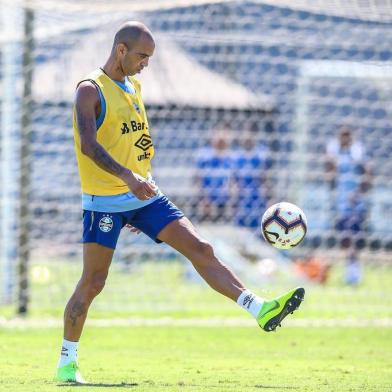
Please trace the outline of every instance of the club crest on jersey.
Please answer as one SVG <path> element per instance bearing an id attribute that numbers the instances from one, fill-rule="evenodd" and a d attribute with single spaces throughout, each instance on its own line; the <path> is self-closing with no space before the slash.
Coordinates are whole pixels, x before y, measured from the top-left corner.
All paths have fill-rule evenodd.
<path id="1" fill-rule="evenodd" d="M 101 218 L 99 222 L 99 229 L 103 232 L 110 232 L 113 227 L 113 221 L 111 217 L 109 216 L 105 216 Z"/>
<path id="2" fill-rule="evenodd" d="M 140 112 L 140 108 L 138 104 L 137 103 L 133 103 L 133 105 L 135 109 L 139 114 Z"/>

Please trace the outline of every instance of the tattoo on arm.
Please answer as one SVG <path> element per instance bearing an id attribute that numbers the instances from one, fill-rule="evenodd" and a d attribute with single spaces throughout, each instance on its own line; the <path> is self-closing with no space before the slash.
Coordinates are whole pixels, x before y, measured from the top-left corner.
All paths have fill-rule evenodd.
<path id="1" fill-rule="evenodd" d="M 93 153 L 91 157 L 98 166 L 107 171 L 115 175 L 119 176 L 123 174 L 124 172 L 124 167 L 117 163 L 98 142 L 96 146 L 94 146 Z"/>
<path id="2" fill-rule="evenodd" d="M 74 327 L 76 326 L 77 318 L 85 314 L 86 312 L 86 308 L 83 302 L 76 301 L 72 306 L 69 316 L 72 322 L 72 326 Z"/>
<path id="3" fill-rule="evenodd" d="M 92 121 L 92 119 L 88 118 L 82 113 L 77 109 L 76 113 L 77 115 L 77 121 L 79 133 L 81 137 L 84 135 L 89 128 L 96 128 L 96 123 L 95 125 Z"/>
<path id="4" fill-rule="evenodd" d="M 92 160 L 101 168 L 108 172 L 117 176 L 121 176 L 126 169 L 121 165 L 114 160 L 110 155 L 94 138 L 93 145 L 90 151 L 89 155 Z M 78 111 L 77 114 L 77 120 L 79 132 L 81 139 L 84 137 L 88 137 L 88 133 L 96 132 L 96 125 L 93 119 L 86 116 Z"/>

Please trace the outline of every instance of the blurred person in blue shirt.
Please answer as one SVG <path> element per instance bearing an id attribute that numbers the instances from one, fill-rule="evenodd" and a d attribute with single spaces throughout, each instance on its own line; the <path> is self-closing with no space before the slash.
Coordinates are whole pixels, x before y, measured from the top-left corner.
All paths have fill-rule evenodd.
<path id="1" fill-rule="evenodd" d="M 330 184 L 335 196 L 336 229 L 340 231 L 348 231 L 355 234 L 365 230 L 366 226 L 366 218 L 368 210 L 366 196 L 370 186 L 370 171 L 363 144 L 354 140 L 351 128 L 345 126 L 340 129 L 338 139 L 331 141 L 327 146 L 327 172 L 329 176 Z"/>
<path id="2" fill-rule="evenodd" d="M 197 160 L 197 175 L 201 196 L 201 212 L 199 213 L 201 220 L 217 221 L 226 222 L 230 221 L 232 208 L 231 202 L 232 198 L 232 175 L 233 161 L 231 139 L 231 130 L 225 127 L 221 127 L 213 130 L 213 134 L 211 138 L 210 145 L 200 150 Z"/>
<path id="3" fill-rule="evenodd" d="M 349 250 L 349 254 L 347 259 L 346 282 L 350 284 L 354 284 L 359 283 L 360 276 L 358 256 L 356 246 L 353 242 L 354 236 L 360 240 L 360 235 L 367 230 L 367 218 L 369 210 L 367 193 L 370 187 L 370 170 L 364 147 L 361 142 L 354 140 L 352 128 L 344 125 L 339 131 L 338 138 L 330 142 L 327 146 L 327 173 L 330 186 L 334 196 L 334 218 L 335 229 L 342 233 L 341 243 L 342 247 Z"/>
<path id="4" fill-rule="evenodd" d="M 260 224 L 260 219 L 267 205 L 267 198 L 266 176 L 268 167 L 267 150 L 265 146 L 258 143 L 257 133 L 253 129 L 244 131 L 241 135 L 239 142 L 239 148 L 233 155 L 233 175 L 235 186 L 235 208 L 234 219 L 236 224 L 254 229 L 258 229 Z"/>

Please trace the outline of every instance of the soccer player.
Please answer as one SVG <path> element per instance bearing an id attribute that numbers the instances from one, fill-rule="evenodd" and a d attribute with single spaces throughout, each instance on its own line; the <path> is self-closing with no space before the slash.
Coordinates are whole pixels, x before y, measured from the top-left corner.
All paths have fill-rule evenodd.
<path id="1" fill-rule="evenodd" d="M 94 71 L 77 85 L 73 119 L 75 146 L 82 189 L 83 219 L 83 270 L 82 275 L 65 309 L 64 318 L 64 338 L 56 375 L 57 381 L 85 383 L 80 373 L 77 358 L 78 344 L 90 304 L 103 289 L 116 244 L 122 227 L 129 225 L 143 232 L 158 243 L 165 242 L 188 258 L 198 272 L 212 288 L 236 302 L 240 306 L 253 315 L 260 327 L 266 331 L 273 331 L 288 313 L 293 312 L 300 304 L 304 295 L 304 289 L 298 288 L 270 301 L 260 298 L 247 289 L 232 272 L 216 257 L 210 244 L 200 236 L 191 223 L 184 215 L 156 186 L 151 176 L 151 161 L 154 155 L 154 146 L 151 139 L 140 86 L 134 75 L 147 67 L 154 52 L 155 44 L 152 34 L 143 24 L 136 22 L 127 22 L 117 31 L 109 58 L 103 67 Z"/>

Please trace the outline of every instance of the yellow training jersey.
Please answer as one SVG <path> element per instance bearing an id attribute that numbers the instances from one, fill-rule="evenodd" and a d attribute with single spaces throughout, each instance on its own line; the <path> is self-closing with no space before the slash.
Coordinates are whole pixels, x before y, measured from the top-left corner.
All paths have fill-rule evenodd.
<path id="1" fill-rule="evenodd" d="M 146 178 L 151 174 L 151 160 L 154 154 L 154 149 L 150 135 L 146 113 L 141 95 L 140 84 L 134 77 L 128 77 L 135 90 L 134 94 L 126 92 L 102 71 L 98 69 L 86 77 L 83 81 L 88 80 L 93 82 L 100 90 L 106 107 L 104 119 L 97 131 L 97 140 L 113 159 L 123 166 Z M 129 192 L 129 188 L 122 180 L 102 169 L 91 159 L 81 152 L 80 138 L 76 120 L 76 113 L 74 107 L 73 116 L 73 124 L 75 147 L 81 184 L 82 192 L 93 195 L 114 195 Z"/>

